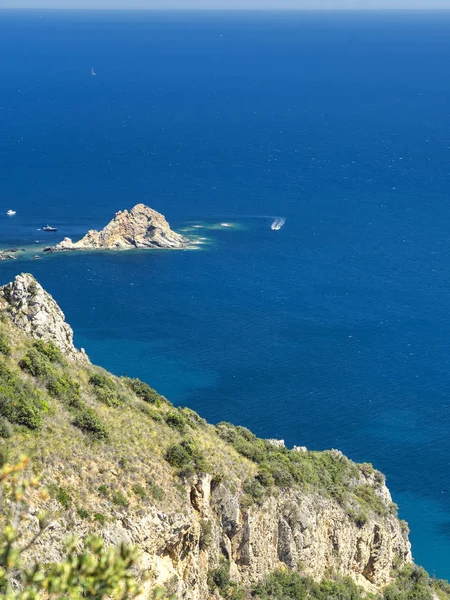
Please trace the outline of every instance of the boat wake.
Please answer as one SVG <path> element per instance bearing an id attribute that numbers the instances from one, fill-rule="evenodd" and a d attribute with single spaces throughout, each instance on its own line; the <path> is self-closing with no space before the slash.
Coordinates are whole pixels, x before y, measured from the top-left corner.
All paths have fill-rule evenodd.
<path id="1" fill-rule="evenodd" d="M 276 231 L 281 229 L 284 225 L 286 221 L 287 220 L 283 217 L 275 217 L 274 220 L 271 225 L 271 229 Z"/>

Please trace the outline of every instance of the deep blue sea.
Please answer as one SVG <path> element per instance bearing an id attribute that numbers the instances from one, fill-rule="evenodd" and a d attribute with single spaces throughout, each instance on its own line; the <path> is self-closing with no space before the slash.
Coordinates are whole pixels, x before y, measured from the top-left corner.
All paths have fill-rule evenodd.
<path id="1" fill-rule="evenodd" d="M 228 221 L 240 226 L 204 231 L 212 241 L 201 250 L 61 255 L 42 260 L 0 263 L 0 282 L 7 282 L 19 271 L 31 271 L 54 296 L 92 360 L 116 373 L 142 377 L 177 404 L 189 405 L 212 422 L 227 420 L 250 427 L 255 433 L 315 449 L 338 448 L 355 460 L 371 462 L 385 473 L 402 517 L 410 522 L 414 558 L 436 576 L 450 578 L 450 82 L 450 15 L 445 13 L 124 13 L 4 12 L 0 12 L 0 238 L 2 247 L 54 240 L 36 229 L 48 223 L 58 227 L 57 239 L 80 236 L 90 228 L 103 226 L 117 210 L 143 202 L 164 213 L 175 229 L 192 221 L 206 225 Z M 288 219 L 280 231 L 269 229 L 274 214 Z M 8 208 L 18 211 L 13 219 L 4 215 Z"/>

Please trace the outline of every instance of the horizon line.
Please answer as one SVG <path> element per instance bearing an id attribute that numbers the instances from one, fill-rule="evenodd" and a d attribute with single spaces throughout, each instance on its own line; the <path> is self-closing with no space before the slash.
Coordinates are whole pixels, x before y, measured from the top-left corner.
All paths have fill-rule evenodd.
<path id="1" fill-rule="evenodd" d="M 20 7 L 14 7 L 0 7 L 0 12 L 5 11 L 30 11 L 78 12 L 84 11 L 95 12 L 169 12 L 273 12 L 321 12 L 338 13 L 347 12 L 360 13 L 375 12 L 379 13 L 386 12 L 399 12 L 403 13 L 412 12 L 445 12 L 450 11 L 450 7 L 446 8 L 442 7 L 409 7 L 405 8 L 393 7 L 373 8 L 375 7 L 359 8 L 307 8 L 279 7 L 275 8 L 257 7 L 235 7 L 231 8 L 221 7 L 214 8 L 192 7 L 167 7 L 163 8 L 157 7 L 144 8 L 140 7 L 111 7 L 107 8 L 83 7 L 30 7 L 26 6 Z"/>

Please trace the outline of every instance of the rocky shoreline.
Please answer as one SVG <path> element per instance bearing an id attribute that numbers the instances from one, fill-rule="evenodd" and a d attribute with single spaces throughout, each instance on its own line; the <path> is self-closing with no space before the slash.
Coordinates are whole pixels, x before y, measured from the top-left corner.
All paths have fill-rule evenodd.
<path id="1" fill-rule="evenodd" d="M 116 250 L 141 249 L 181 249 L 189 247 L 191 243 L 188 239 L 173 231 L 163 215 L 143 204 L 137 204 L 130 211 L 126 210 L 117 212 L 112 220 L 101 231 L 91 230 L 80 240 L 74 243 L 71 238 L 66 238 L 58 244 L 44 248 L 44 253 L 50 253 L 63 251 L 86 250 Z"/>

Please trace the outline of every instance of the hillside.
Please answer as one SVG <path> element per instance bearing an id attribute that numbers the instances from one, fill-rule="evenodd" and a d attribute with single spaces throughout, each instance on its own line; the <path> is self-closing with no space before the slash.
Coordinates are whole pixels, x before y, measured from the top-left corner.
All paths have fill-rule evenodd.
<path id="1" fill-rule="evenodd" d="M 222 593 L 227 597 L 245 597 L 245 590 L 254 590 L 272 574 L 298 572 L 317 581 L 329 578 L 347 578 L 367 592 L 376 593 L 395 581 L 405 568 L 414 573 L 406 523 L 399 521 L 383 476 L 369 464 L 355 464 L 337 451 L 311 452 L 302 447 L 289 450 L 272 440 L 257 439 L 249 430 L 226 423 L 211 426 L 189 408 L 177 408 L 148 385 L 138 380 L 115 376 L 91 364 L 86 354 L 73 347 L 73 334 L 59 306 L 31 275 L 23 274 L 0 290 L 0 448 L 4 459 L 14 463 L 23 453 L 31 457 L 32 467 L 50 492 L 52 521 L 44 534 L 28 553 L 27 560 L 48 563 L 62 559 L 65 538 L 72 533 L 82 537 L 94 532 L 111 545 L 123 540 L 140 548 L 140 572 L 151 573 L 144 586 L 147 592 L 159 584 L 183 599 L 202 600 Z M 38 526 L 36 515 L 45 501 L 37 496 L 29 524 L 29 534 Z M 277 598 L 260 587 L 260 598 Z M 429 599 L 432 583 L 425 582 Z"/>

